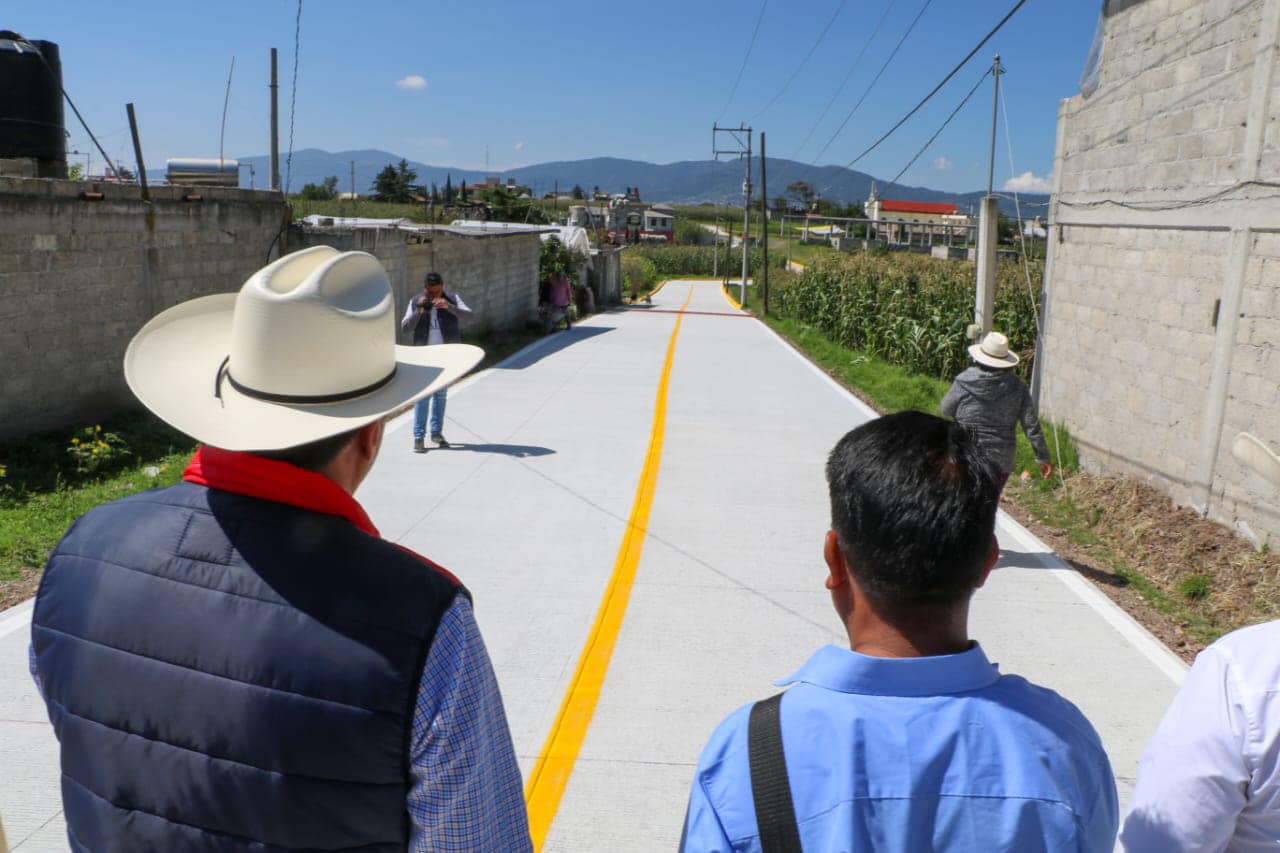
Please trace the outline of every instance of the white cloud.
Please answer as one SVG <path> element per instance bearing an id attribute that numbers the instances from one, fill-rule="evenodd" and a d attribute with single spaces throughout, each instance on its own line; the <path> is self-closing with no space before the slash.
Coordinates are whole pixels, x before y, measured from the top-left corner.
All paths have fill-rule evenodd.
<path id="1" fill-rule="evenodd" d="M 419 90 L 427 88 L 428 82 L 426 78 L 420 75 L 409 75 L 396 81 L 395 85 L 401 89 Z"/>
<path id="2" fill-rule="evenodd" d="M 944 156 L 941 156 L 934 160 L 932 164 L 934 169 L 941 171 L 946 171 L 954 168 L 954 163 Z"/>
<path id="3" fill-rule="evenodd" d="M 525 144 L 523 141 L 519 141 L 514 144 L 514 150 L 518 151 L 522 150 Z"/>
<path id="4" fill-rule="evenodd" d="M 1036 175 L 1030 170 L 1007 180 L 1003 186 L 1003 190 L 1016 192 L 1051 193 L 1051 185 L 1048 176 L 1042 177 Z"/>

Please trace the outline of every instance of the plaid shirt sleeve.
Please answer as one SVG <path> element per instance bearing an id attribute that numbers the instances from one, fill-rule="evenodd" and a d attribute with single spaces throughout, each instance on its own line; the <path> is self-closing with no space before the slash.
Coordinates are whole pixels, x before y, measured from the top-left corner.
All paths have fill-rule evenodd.
<path id="1" fill-rule="evenodd" d="M 460 595 L 441 619 L 425 665 L 414 715 L 410 749 L 413 781 L 406 801 L 412 824 L 410 851 L 532 851 L 520 774 L 497 682 L 468 598 Z"/>

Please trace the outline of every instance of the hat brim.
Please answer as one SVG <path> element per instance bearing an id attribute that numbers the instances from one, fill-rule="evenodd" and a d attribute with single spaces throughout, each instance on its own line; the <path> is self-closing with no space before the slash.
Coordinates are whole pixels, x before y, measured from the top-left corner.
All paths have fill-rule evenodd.
<path id="1" fill-rule="evenodd" d="M 1005 359 L 994 357 L 982 350 L 980 344 L 976 344 L 968 346 L 968 351 L 974 361 L 996 368 L 1009 368 L 1015 366 L 1019 363 L 1019 357 L 1013 353 L 1009 353 Z"/>
<path id="2" fill-rule="evenodd" d="M 1233 441 L 1232 452 L 1236 459 L 1274 485 L 1280 488 L 1280 458 L 1258 438 L 1248 433 L 1238 433 Z"/>
<path id="3" fill-rule="evenodd" d="M 205 444 L 236 451 L 279 450 L 327 438 L 374 422 L 455 382 L 483 359 L 483 349 L 462 343 L 430 346 L 396 346 L 396 372 L 390 381 L 373 392 L 350 400 L 323 404 L 270 403 L 239 392 L 228 381 L 218 382 L 218 372 L 229 351 L 235 294 L 221 294 L 188 301 L 163 312 L 147 323 L 131 341 L 124 358 L 124 374 L 129 387 L 146 408 L 177 429 Z"/>

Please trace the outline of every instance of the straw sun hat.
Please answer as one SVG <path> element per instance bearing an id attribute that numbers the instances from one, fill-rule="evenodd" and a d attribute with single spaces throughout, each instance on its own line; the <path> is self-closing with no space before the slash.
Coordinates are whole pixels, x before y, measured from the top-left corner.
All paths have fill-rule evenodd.
<path id="1" fill-rule="evenodd" d="M 131 390 L 146 407 L 170 425 L 204 443 L 228 450 L 278 450 L 330 437 L 371 423 L 456 381 L 481 359 L 484 351 L 471 345 L 397 346 L 394 301 L 386 271 L 373 255 L 321 246 L 290 253 L 252 275 L 237 294 L 220 294 L 191 300 L 166 310 L 149 321 L 131 341 L 124 358 L 125 377 Z"/>
<path id="2" fill-rule="evenodd" d="M 1008 337 L 998 332 L 990 332 L 984 336 L 979 344 L 975 344 L 968 347 L 969 352 L 974 361 L 994 368 L 1011 368 L 1019 363 L 1019 357 L 1009 351 Z"/>

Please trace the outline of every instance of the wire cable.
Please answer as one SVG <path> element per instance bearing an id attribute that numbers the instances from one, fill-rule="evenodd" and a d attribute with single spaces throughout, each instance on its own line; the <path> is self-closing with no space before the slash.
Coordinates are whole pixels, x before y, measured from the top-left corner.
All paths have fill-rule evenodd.
<path id="1" fill-rule="evenodd" d="M 835 11 L 822 30 L 814 44 L 810 48 L 799 64 L 781 88 L 762 109 L 757 112 L 747 120 L 748 125 L 769 110 L 788 89 L 816 51 L 845 7 L 847 0 L 840 0 Z"/>
<path id="2" fill-rule="evenodd" d="M 298 75 L 300 44 L 300 30 L 302 10 L 302 0 L 298 0 L 295 28 L 295 48 L 290 113 L 290 123 L 288 151 L 286 161 L 286 177 L 284 195 L 288 196 L 291 183 L 291 170 L 294 141 L 294 135 L 296 108 L 296 96 Z"/>
<path id="3" fill-rule="evenodd" d="M 1043 332 L 1040 313 L 1030 274 L 1030 261 L 1028 256 L 1026 234 L 1017 190 L 1010 188 L 1014 200 L 1025 280 L 1037 332 L 1035 357 L 1039 359 L 1042 355 Z M 1003 115 L 1011 179 L 1017 175 L 1012 147 L 1012 140 L 1004 89 L 999 91 L 1001 111 Z M 1067 486 L 1063 471 L 1061 443 L 1057 426 L 1050 423 L 1054 439 L 1058 478 L 1065 490 Z M 1046 252 L 1048 243 L 1046 230 Z"/>
<path id="4" fill-rule="evenodd" d="M 885 61 L 860 98 L 828 141 L 814 158 L 813 163 L 814 165 L 843 131 L 859 108 L 873 89 L 931 4 L 933 0 L 925 0 L 924 4 L 889 56 Z"/>
<path id="5" fill-rule="evenodd" d="M 901 119 L 870 146 L 847 164 L 844 168 L 850 168 L 874 150 L 904 124 L 951 80 L 967 63 L 1012 17 L 1027 1 L 1019 0 L 1000 21 L 946 76 L 940 83 Z"/>
<path id="6" fill-rule="evenodd" d="M 731 104 L 746 67 L 757 37 L 767 5 L 767 0 L 763 0 L 749 44 L 741 66 L 730 92 L 729 96 L 716 120 L 717 125 Z"/>
<path id="7" fill-rule="evenodd" d="M 843 92 L 845 88 L 869 47 L 873 43 L 889 14 L 896 4 L 897 0 L 891 0 L 865 43 L 850 66 L 839 86 L 828 101 L 818 118 L 811 127 L 800 144 L 791 155 L 791 159 L 796 159 L 807 144 L 818 127 L 825 118 L 833 104 Z"/>
<path id="8" fill-rule="evenodd" d="M 992 73 L 991 69 L 987 69 L 968 93 L 937 130 L 902 169 L 885 185 L 884 192 L 888 192 L 889 188 L 897 184 L 898 180 L 906 173 L 925 152 L 969 101 L 988 76 Z"/>

